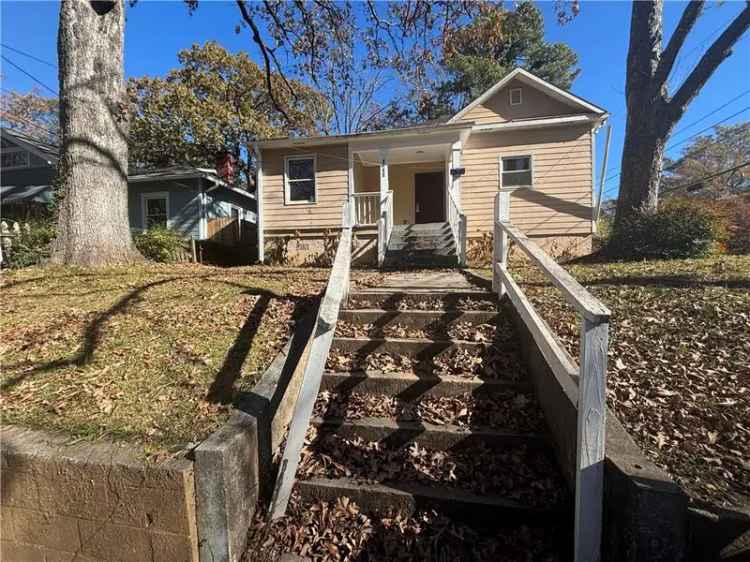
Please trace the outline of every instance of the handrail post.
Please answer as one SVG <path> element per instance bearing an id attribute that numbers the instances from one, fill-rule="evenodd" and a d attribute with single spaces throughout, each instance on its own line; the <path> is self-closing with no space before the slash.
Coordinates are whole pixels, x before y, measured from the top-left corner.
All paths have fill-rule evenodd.
<path id="1" fill-rule="evenodd" d="M 459 264 L 462 268 L 466 266 L 467 238 L 467 219 L 465 214 L 461 213 L 459 216 L 459 223 L 458 227 L 459 237 Z"/>
<path id="2" fill-rule="evenodd" d="M 500 228 L 497 223 L 509 221 L 510 209 L 510 193 L 506 191 L 502 191 L 497 193 L 495 200 L 493 231 L 493 260 L 492 264 L 493 280 L 493 291 L 497 293 L 499 298 L 505 294 L 505 288 L 496 269 L 498 262 L 503 268 L 507 268 L 507 263 L 509 244 L 508 236 L 504 229 Z"/>
<path id="3" fill-rule="evenodd" d="M 608 340 L 608 320 L 591 320 L 583 317 L 581 332 L 581 347 L 577 425 L 577 449 L 575 503 L 575 562 L 599 562 L 601 554 L 604 460 L 605 454 L 606 402 L 606 379 Z"/>

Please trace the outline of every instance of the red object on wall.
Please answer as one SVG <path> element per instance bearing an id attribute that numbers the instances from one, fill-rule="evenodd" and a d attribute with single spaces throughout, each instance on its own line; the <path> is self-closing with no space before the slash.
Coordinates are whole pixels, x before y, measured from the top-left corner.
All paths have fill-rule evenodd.
<path id="1" fill-rule="evenodd" d="M 236 167 L 233 155 L 229 153 L 224 153 L 217 156 L 216 167 L 217 175 L 229 183 L 233 183 L 234 181 Z"/>

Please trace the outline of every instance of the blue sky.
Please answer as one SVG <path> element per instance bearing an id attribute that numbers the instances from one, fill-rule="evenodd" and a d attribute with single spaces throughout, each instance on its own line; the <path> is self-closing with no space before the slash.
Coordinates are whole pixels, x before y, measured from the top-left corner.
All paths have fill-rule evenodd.
<path id="1" fill-rule="evenodd" d="M 620 160 L 625 124 L 625 70 L 630 18 L 630 4 L 626 2 L 584 1 L 580 15 L 568 25 L 561 26 L 556 23 L 552 2 L 538 2 L 545 16 L 547 40 L 566 42 L 578 53 L 582 72 L 572 87 L 573 92 L 607 109 L 611 114 L 613 133 L 604 198 L 616 196 Z M 176 65 L 176 52 L 195 43 L 214 39 L 231 51 L 248 50 L 257 62 L 261 62 L 247 31 L 235 34 L 240 17 L 235 3 L 202 0 L 197 11 L 190 17 L 183 3 L 141 0 L 136 6 L 128 11 L 125 64 L 127 76 L 162 75 Z M 719 121 L 729 124 L 750 119 L 750 108 L 737 116 L 726 119 L 750 105 L 750 33 L 739 41 L 734 53 L 719 69 L 693 102 L 675 131 L 669 145 L 675 146 L 667 153 L 676 157 L 689 142 L 689 137 Z M 0 0 L 0 37 L 3 44 L 24 51 L 50 63 L 56 63 L 56 44 L 58 4 L 54 2 Z M 744 1 L 710 2 L 677 61 L 670 83 L 673 87 L 679 85 L 708 46 L 743 7 Z M 53 89 L 57 90 L 57 73 L 54 67 L 30 59 L 3 48 L 2 54 Z M 30 90 L 36 83 L 2 59 L 2 89 Z M 686 3 L 668 0 L 664 10 L 665 36 L 669 37 Z M 597 159 L 600 167 L 605 134 L 598 134 Z M 734 98 L 738 98 L 720 110 L 708 115 Z"/>

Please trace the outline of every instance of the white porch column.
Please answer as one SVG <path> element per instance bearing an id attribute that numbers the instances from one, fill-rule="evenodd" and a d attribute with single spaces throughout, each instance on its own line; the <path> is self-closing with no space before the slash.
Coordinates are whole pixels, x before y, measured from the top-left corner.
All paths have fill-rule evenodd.
<path id="1" fill-rule="evenodd" d="M 264 263 L 264 245 L 265 241 L 264 232 L 263 207 L 263 170 L 262 153 L 257 144 L 253 143 L 253 148 L 256 159 L 256 219 L 258 251 L 258 262 Z"/>
<path id="2" fill-rule="evenodd" d="M 450 169 L 461 167 L 461 160 L 462 142 L 459 140 L 451 144 L 450 165 Z M 450 186 L 455 199 L 459 206 L 462 204 L 461 199 L 461 181 L 460 176 L 450 176 Z"/>
<path id="3" fill-rule="evenodd" d="M 380 197 L 381 201 L 385 198 L 389 190 L 389 175 L 387 155 L 387 151 L 381 151 L 380 154 Z"/>

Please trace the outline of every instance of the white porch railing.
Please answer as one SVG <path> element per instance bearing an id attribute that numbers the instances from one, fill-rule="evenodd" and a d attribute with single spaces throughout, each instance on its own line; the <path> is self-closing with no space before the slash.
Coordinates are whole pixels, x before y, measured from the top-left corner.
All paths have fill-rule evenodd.
<path id="1" fill-rule="evenodd" d="M 460 266 L 466 266 L 466 243 L 467 245 L 466 234 L 467 226 L 466 217 L 462 212 L 460 207 L 456 200 L 454 192 L 448 188 L 449 199 L 448 210 L 448 219 L 453 235 L 458 253 Z"/>
<path id="2" fill-rule="evenodd" d="M 499 192 L 495 201 L 493 264 L 493 289 L 501 296 L 507 293 L 511 303 L 519 313 L 556 378 L 573 391 L 577 379 L 577 449 L 575 471 L 575 562 L 598 562 L 600 558 L 602 526 L 606 412 L 606 376 L 608 341 L 609 310 L 539 247 L 509 221 L 510 192 Z M 539 315 L 506 269 L 510 237 L 560 290 L 565 298 L 581 317 L 580 350 L 579 367 L 561 345 L 546 323 Z"/>
<path id="3" fill-rule="evenodd" d="M 354 209 L 354 215 L 355 225 L 359 226 L 366 225 L 376 225 L 380 217 L 380 198 L 381 196 L 379 191 L 374 192 L 361 192 L 352 194 L 352 198 Z"/>
<path id="4" fill-rule="evenodd" d="M 378 222 L 378 265 L 381 267 L 384 261 L 387 247 L 393 228 L 393 191 L 388 191 L 385 196 L 380 202 L 380 216 Z"/>

